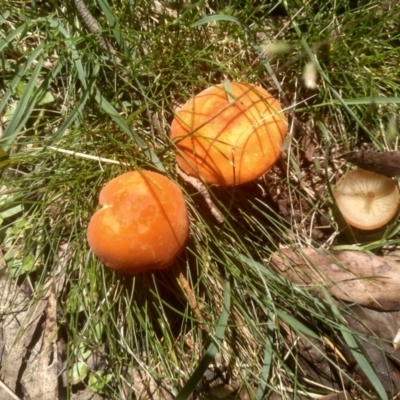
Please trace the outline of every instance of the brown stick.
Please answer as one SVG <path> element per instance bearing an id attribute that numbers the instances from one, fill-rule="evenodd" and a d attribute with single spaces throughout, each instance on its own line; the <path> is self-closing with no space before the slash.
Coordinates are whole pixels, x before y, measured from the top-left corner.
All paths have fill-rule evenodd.
<path id="1" fill-rule="evenodd" d="M 219 224 L 222 224 L 225 220 L 215 205 L 206 187 L 201 181 L 194 177 L 188 175 L 180 169 L 177 163 L 176 165 L 176 169 L 179 176 L 187 183 L 194 187 L 201 194 L 210 210 L 212 214 Z"/>
<path id="2" fill-rule="evenodd" d="M 97 36 L 98 41 L 101 47 L 105 50 L 113 55 L 115 59 L 115 61 L 119 63 L 121 60 L 116 56 L 117 52 L 113 46 L 107 39 L 100 36 L 101 32 L 101 28 L 99 24 L 85 4 L 84 0 L 74 0 L 75 7 L 79 15 L 86 24 L 89 31 Z"/>
<path id="3" fill-rule="evenodd" d="M 200 328 L 208 333 L 208 329 L 206 327 L 202 322 L 205 321 L 199 306 L 192 289 L 183 272 L 181 266 L 181 262 L 178 260 L 176 263 L 179 272 L 178 277 L 179 280 L 186 297 L 189 303 L 189 305 L 195 316 L 200 322 Z"/>

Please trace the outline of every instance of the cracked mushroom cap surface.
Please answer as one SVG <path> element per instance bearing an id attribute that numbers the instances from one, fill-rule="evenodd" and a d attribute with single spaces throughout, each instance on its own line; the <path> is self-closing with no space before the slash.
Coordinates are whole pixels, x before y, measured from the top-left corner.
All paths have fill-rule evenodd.
<path id="1" fill-rule="evenodd" d="M 339 182 L 335 191 L 334 195 L 338 208 L 349 225 L 364 230 L 372 230 L 380 228 L 387 224 L 396 214 L 398 209 L 399 195 L 399 191 L 396 181 L 383 175 L 361 169 L 357 169 L 347 173 Z"/>
<path id="2" fill-rule="evenodd" d="M 163 269 L 169 267 L 184 249 L 189 233 L 189 228 L 187 210 L 183 194 L 179 186 L 169 179 L 162 175 L 151 171 L 133 171 L 121 175 L 111 180 L 101 191 L 99 201 L 102 208 L 93 215 L 89 223 L 87 231 L 87 237 L 90 247 L 95 255 L 109 268 L 129 274 L 135 274 L 149 270 Z"/>
<path id="3" fill-rule="evenodd" d="M 179 166 L 186 174 L 199 178 L 209 184 L 224 186 L 231 186 L 250 182 L 260 177 L 274 165 L 280 156 L 282 145 L 287 133 L 287 120 L 278 101 L 264 89 L 253 84 L 230 82 L 210 87 L 189 100 L 176 114 L 171 126 L 171 136 L 176 146 L 176 155 Z"/>

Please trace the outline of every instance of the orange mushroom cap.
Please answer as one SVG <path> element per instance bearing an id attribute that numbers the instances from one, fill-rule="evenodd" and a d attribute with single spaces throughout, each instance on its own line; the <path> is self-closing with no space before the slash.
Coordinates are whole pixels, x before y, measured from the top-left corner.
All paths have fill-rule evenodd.
<path id="1" fill-rule="evenodd" d="M 177 113 L 171 125 L 171 136 L 177 147 L 176 155 L 178 164 L 183 171 L 189 175 L 197 177 L 209 184 L 214 184 L 222 186 L 230 186 L 250 182 L 260 177 L 274 165 L 279 157 L 284 139 L 287 133 L 287 120 L 278 101 L 263 88 L 251 84 L 231 82 L 210 87 L 188 101 Z"/>
<path id="2" fill-rule="evenodd" d="M 148 171 L 133 171 L 121 175 L 107 183 L 100 193 L 100 203 L 103 207 L 93 215 L 89 223 L 87 231 L 87 237 L 90 247 L 96 256 L 108 267 L 125 273 L 134 274 L 155 269 L 163 269 L 171 265 L 184 248 L 189 234 L 189 228 L 187 210 L 183 194 L 180 188 L 172 181 L 160 174 Z"/>

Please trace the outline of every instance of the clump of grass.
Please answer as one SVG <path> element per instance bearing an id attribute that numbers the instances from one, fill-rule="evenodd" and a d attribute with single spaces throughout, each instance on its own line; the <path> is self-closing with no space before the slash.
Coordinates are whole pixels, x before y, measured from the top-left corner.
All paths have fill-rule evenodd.
<path id="1" fill-rule="evenodd" d="M 1 233 L 7 265 L 17 280 L 27 280 L 36 292 L 55 273 L 61 283 L 58 295 L 60 337 L 66 342 L 65 365 L 68 392 L 75 387 L 71 370 L 96 356 L 99 363 L 82 378 L 108 398 L 128 398 L 149 387 L 177 398 L 203 391 L 198 384 L 208 364 L 216 358 L 239 384 L 236 390 L 247 390 L 260 399 L 274 392 L 287 399 L 297 394 L 320 394 L 332 390 L 305 379 L 298 370 L 296 342 L 304 339 L 319 352 L 327 335 L 344 338 L 350 346 L 356 343 L 334 303 L 317 299 L 269 270 L 270 255 L 283 246 L 329 246 L 337 243 L 338 232 L 331 211 L 328 188 L 342 171 L 331 155 L 364 146 L 379 149 L 397 149 L 397 137 L 388 140 L 389 124 L 398 112 L 399 6 L 372 0 L 352 7 L 345 0 L 330 4 L 285 2 L 216 2 L 189 4 L 139 1 L 110 3 L 103 1 L 86 3 L 102 28 L 101 36 L 114 45 L 117 54 L 107 53 L 99 43 L 99 37 L 88 31 L 73 5 L 38 4 L 21 7 L 11 2 L 2 3 L 0 49 L 1 91 L 0 110 L 2 130 Z M 199 196 L 177 179 L 169 129 L 175 108 L 199 91 L 226 78 L 260 84 L 280 98 L 290 119 L 290 136 L 281 165 L 274 168 L 265 179 L 241 189 L 212 189 L 213 199 L 227 221 L 218 227 Z M 205 319 L 200 322 L 192 311 L 177 280 L 177 267 L 132 278 L 108 272 L 90 252 L 85 237 L 86 224 L 97 206 L 99 189 L 114 176 L 137 167 L 157 170 L 178 181 L 185 191 L 191 222 L 190 242 L 180 261 Z M 313 88 L 307 88 L 303 81 L 303 68 L 310 64 L 316 73 Z M 347 370 L 323 353 L 323 357 L 343 376 L 348 376 Z M 369 375 L 378 393 L 383 391 L 373 372 Z M 282 52 L 267 46 L 278 42 L 285 44 Z M 378 250 L 388 244 L 389 236 L 373 246 Z M 360 356 L 357 360 L 365 369 L 366 359 Z M 390 243 L 399 241 L 395 230 Z"/>

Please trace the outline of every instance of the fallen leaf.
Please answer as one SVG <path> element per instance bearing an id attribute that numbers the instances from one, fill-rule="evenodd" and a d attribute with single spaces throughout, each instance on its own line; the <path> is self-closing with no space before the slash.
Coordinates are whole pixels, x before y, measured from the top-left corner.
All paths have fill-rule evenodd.
<path id="1" fill-rule="evenodd" d="M 0 366 L 0 379 L 7 387 L 11 392 L 16 393 L 20 370 L 27 355 L 28 350 L 47 304 L 47 301 L 41 300 L 34 302 L 26 296 L 9 274 L 8 270 L 4 262 L 3 256 L 0 252 L 0 315 L 2 315 L 0 322 L 0 339 L 3 349 L 1 353 Z M 16 399 L 5 392 L 1 393 L 1 400 Z"/>
<path id="2" fill-rule="evenodd" d="M 53 400 L 58 398 L 58 362 L 56 341 L 57 339 L 57 322 L 56 285 L 54 278 L 47 284 L 48 290 L 46 295 L 47 301 L 45 312 L 46 317 L 39 339 L 30 351 L 29 357 L 26 361 L 26 368 L 23 373 L 21 379 L 21 383 L 24 387 L 31 400 Z"/>
<path id="3" fill-rule="evenodd" d="M 389 259 L 370 254 L 355 251 L 329 252 L 325 250 L 317 250 L 309 248 L 295 250 L 285 249 L 275 253 L 271 260 L 271 266 L 286 278 L 298 285 L 308 288 L 318 295 L 323 296 L 319 287 L 325 287 L 336 298 L 355 303 L 374 309 L 391 311 L 400 310 L 400 264 Z"/>
<path id="4" fill-rule="evenodd" d="M 359 342 L 368 356 L 379 378 L 387 393 L 392 397 L 400 391 L 400 350 L 393 348 L 391 341 L 396 332 L 400 327 L 400 311 L 389 312 L 379 311 L 365 308 L 357 305 L 351 308 L 351 313 L 343 314 L 345 317 L 351 329 L 362 334 L 358 336 Z M 369 380 L 358 371 L 366 387 L 370 385 Z M 351 352 L 349 349 L 347 357 L 351 358 Z"/>
<path id="5" fill-rule="evenodd" d="M 331 366 L 327 359 L 325 352 L 325 347 L 322 342 L 314 338 L 308 337 L 307 338 L 300 336 L 293 331 L 291 327 L 281 321 L 280 325 L 286 333 L 286 340 L 289 346 L 293 347 L 293 360 L 291 355 L 289 358 L 290 362 L 295 364 L 298 371 L 299 376 L 304 377 L 310 382 L 315 383 L 313 384 L 334 390 L 339 390 L 348 378 L 342 375 L 339 382 L 337 374 Z"/>
<path id="6" fill-rule="evenodd" d="M 390 177 L 400 176 L 400 151 L 383 152 L 371 151 L 359 151 L 357 152 L 351 152 L 341 155 L 340 158 L 343 158 L 347 161 L 363 169 L 371 171 Z"/>

